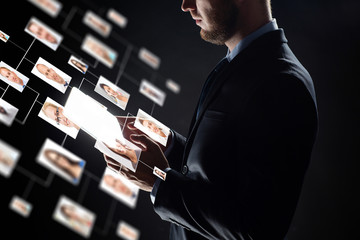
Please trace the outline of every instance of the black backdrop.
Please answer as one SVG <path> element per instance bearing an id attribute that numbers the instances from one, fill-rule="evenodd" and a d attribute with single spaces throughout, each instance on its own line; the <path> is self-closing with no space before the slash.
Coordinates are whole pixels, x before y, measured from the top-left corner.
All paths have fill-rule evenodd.
<path id="1" fill-rule="evenodd" d="M 10 128 L 0 124 L 0 138 L 21 151 L 22 155 L 10 179 L 0 176 L 1 195 L 0 206 L 2 227 L 0 234 L 21 235 L 38 239 L 77 239 L 82 237 L 52 219 L 52 214 L 59 197 L 64 194 L 98 215 L 90 239 L 118 239 L 115 233 L 117 223 L 122 219 L 140 230 L 142 239 L 167 239 L 168 227 L 153 211 L 148 194 L 141 191 L 136 209 L 132 210 L 99 189 L 99 181 L 105 168 L 101 153 L 93 148 L 94 140 L 81 130 L 75 141 L 36 116 L 47 96 L 64 105 L 69 92 L 62 94 L 30 73 L 34 62 L 42 56 L 72 77 L 71 86 L 78 87 L 84 77 L 90 82 L 83 81 L 82 90 L 108 107 L 109 111 L 116 115 L 135 114 L 140 107 L 168 126 L 183 134 L 187 134 L 187 129 L 202 85 L 209 71 L 226 52 L 226 48 L 205 43 L 199 37 L 199 30 L 190 17 L 180 11 L 181 1 L 148 1 L 144 0 L 120 1 L 80 1 L 63 1 L 63 8 L 59 16 L 54 19 L 24 0 L 14 0 L 1 3 L 0 30 L 10 35 L 11 42 L 0 42 L 0 59 L 13 67 L 18 65 L 34 39 L 23 31 L 26 24 L 33 15 L 65 36 L 62 45 L 55 52 L 36 40 L 17 70 L 31 79 L 22 94 L 10 87 L 3 96 L 4 100 L 19 108 L 17 119 Z M 284 28 L 291 47 L 313 77 L 317 93 L 320 124 L 319 134 L 294 220 L 288 234 L 289 240 L 312 239 L 360 239 L 357 229 L 359 212 L 359 176 L 358 172 L 359 126 L 358 69 L 360 44 L 360 18 L 358 12 L 360 4 L 357 0 L 333 1 L 273 0 L 273 13 L 280 27 Z M 71 51 L 94 63 L 94 59 L 79 49 L 82 39 L 88 32 L 101 39 L 96 33 L 81 23 L 84 12 L 90 9 L 106 19 L 106 12 L 112 6 L 130 20 L 125 30 L 113 25 L 113 32 L 105 42 L 119 52 L 118 64 L 111 70 L 100 63 L 84 76 L 67 64 Z M 79 185 L 75 186 L 52 174 L 36 162 L 36 156 L 46 137 L 60 144 L 64 142 L 64 147 L 87 161 L 86 170 Z M 101 75 L 114 82 L 118 79 L 118 85 L 132 94 L 126 111 L 119 109 L 93 91 L 93 85 Z M 142 78 L 150 80 L 168 94 L 163 108 L 155 104 L 137 92 Z M 23 197 L 35 206 L 29 218 L 24 218 L 9 209 L 9 202 L 13 195 Z M 145 47 L 161 58 L 161 68 L 157 71 L 138 61 L 137 54 L 140 47 Z M 183 87 L 178 95 L 166 89 L 165 82 L 170 77 Z M 0 96 L 8 86 L 0 81 Z M 70 22 L 65 23 L 72 11 L 76 11 Z M 132 50 L 129 58 L 125 60 L 126 52 Z M 125 68 L 120 70 L 121 63 L 126 63 Z"/>

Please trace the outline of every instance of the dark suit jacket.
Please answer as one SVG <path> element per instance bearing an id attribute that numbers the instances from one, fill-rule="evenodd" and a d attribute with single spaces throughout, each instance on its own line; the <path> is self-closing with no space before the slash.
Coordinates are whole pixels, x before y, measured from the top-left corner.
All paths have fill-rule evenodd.
<path id="1" fill-rule="evenodd" d="M 264 34 L 253 42 L 237 56 L 228 65 L 217 77 L 214 85 L 205 100 L 198 119 L 193 121 L 187 139 L 175 133 L 174 147 L 168 157 L 172 170 L 168 171 L 166 180 L 159 185 L 154 206 L 156 212 L 164 220 L 172 222 L 170 234 L 171 239 L 202 239 L 203 237 L 211 239 L 284 239 L 296 208 L 306 170 L 308 166 L 317 130 L 317 114 L 314 87 L 311 77 L 289 48 L 282 29 Z"/>

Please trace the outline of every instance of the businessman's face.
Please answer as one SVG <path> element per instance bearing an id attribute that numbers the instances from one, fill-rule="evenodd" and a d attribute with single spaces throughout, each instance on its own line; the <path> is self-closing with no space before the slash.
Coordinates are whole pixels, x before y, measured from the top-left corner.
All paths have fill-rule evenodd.
<path id="1" fill-rule="evenodd" d="M 190 12 L 191 16 L 195 20 L 197 25 L 201 28 L 200 34 L 203 39 L 209 42 L 216 44 L 223 45 L 235 32 L 235 28 L 237 16 L 237 7 L 234 0 L 183 0 L 181 8 L 185 12 Z"/>

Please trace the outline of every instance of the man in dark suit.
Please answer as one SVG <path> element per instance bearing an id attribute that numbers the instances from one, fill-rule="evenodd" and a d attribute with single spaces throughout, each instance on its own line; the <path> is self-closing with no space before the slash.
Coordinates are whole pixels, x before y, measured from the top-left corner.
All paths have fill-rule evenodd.
<path id="1" fill-rule="evenodd" d="M 283 30 L 277 27 L 276 20 L 272 18 L 270 0 L 183 0 L 182 9 L 189 12 L 200 28 L 201 38 L 216 44 L 225 44 L 229 50 L 227 55 L 215 68 L 205 83 L 187 138 L 182 137 L 174 131 L 165 155 L 157 144 L 144 135 L 131 135 L 132 140 L 145 146 L 141 160 L 151 167 L 156 166 L 167 173 L 165 181 L 156 178 L 148 167 L 139 164 L 137 171 L 133 173 L 123 168 L 121 173 L 140 186 L 143 190 L 150 191 L 156 213 L 164 220 L 171 222 L 170 239 L 284 239 L 296 208 L 306 170 L 308 166 L 317 130 L 317 114 L 314 87 L 310 75 L 297 59 L 288 46 Z M 112 159 L 106 158 L 109 167 L 118 170 L 119 166 Z"/>

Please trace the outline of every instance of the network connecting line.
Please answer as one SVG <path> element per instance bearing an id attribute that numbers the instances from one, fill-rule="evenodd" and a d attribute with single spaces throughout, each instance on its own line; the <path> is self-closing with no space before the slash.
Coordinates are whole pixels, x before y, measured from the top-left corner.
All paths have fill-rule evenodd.
<path id="1" fill-rule="evenodd" d="M 126 39 L 114 31 L 111 31 L 109 36 L 117 42 L 122 44 L 127 48 L 121 58 L 118 58 L 115 63 L 117 74 L 114 80 L 116 86 L 122 78 L 126 79 L 139 88 L 141 82 L 126 72 L 125 70 L 131 58 L 132 54 L 139 52 L 140 48 L 132 44 Z M 49 188 L 54 179 L 55 173 L 49 170 L 49 174 L 46 179 L 42 179 L 32 172 L 17 164 L 15 170 L 30 179 L 29 180 L 22 195 L 22 199 L 28 199 L 33 189 L 35 184 L 37 184 L 45 188 Z M 74 5 L 67 14 L 61 10 L 60 16 L 65 19 L 61 26 L 61 28 L 66 35 L 71 37 L 81 43 L 84 38 L 70 28 L 76 14 L 84 15 L 86 13 Z M 113 221 L 118 200 L 113 197 L 107 213 L 105 224 L 101 227 L 94 224 L 93 231 L 102 236 L 108 236 L 111 227 L 117 225 Z M 77 203 L 82 204 L 88 191 L 91 181 L 95 181 L 99 185 L 102 179 L 87 169 L 84 169 L 82 182 L 79 193 L 77 197 Z M 25 125 L 30 114 L 33 110 L 34 106 L 36 103 L 42 106 L 45 104 L 38 100 L 41 93 L 26 84 L 25 88 L 35 93 L 36 96 L 24 119 L 15 118 L 14 121 L 21 125 Z M 24 60 L 34 65 L 36 64 L 28 58 L 28 54 L 37 39 L 35 37 L 27 49 L 20 46 L 16 41 L 10 40 L 8 42 L 23 51 L 24 53 L 16 68 L 16 70 L 20 67 Z M 153 82 L 162 77 L 157 70 L 152 69 L 137 58 L 133 58 L 136 64 L 147 72 L 151 74 L 150 82 Z M 99 61 L 95 59 L 95 62 L 90 63 L 69 47 L 62 43 L 58 46 L 63 50 L 77 57 L 95 70 L 98 67 Z M 94 82 L 85 77 L 83 77 L 78 87 L 80 89 L 84 82 L 97 86 Z M 87 70 L 86 73 L 97 79 L 99 78 L 98 74 L 92 70 L 91 71 Z M 0 87 L 3 92 L 0 98 L 3 98 L 7 91 L 10 85 L 5 88 Z M 61 143 L 61 147 L 64 147 L 68 136 L 66 133 Z M 156 103 L 154 101 L 149 115 L 153 115 Z M 153 170 L 154 169 L 139 159 L 139 162 Z M 70 89 L 75 86 L 69 85 Z"/>

